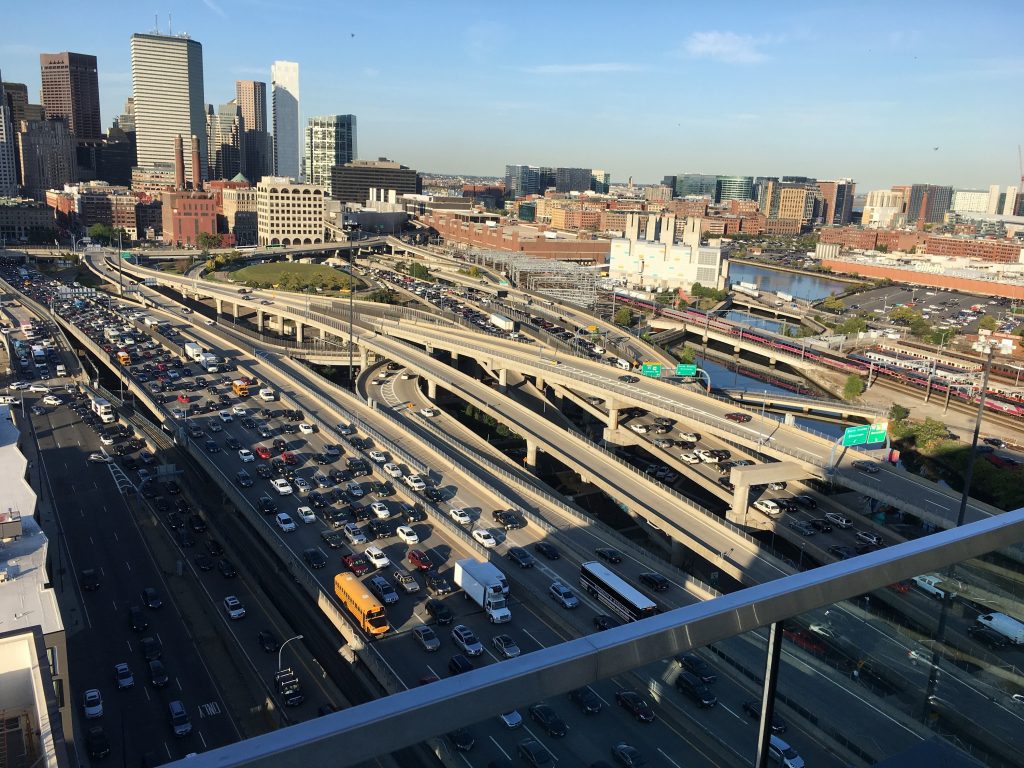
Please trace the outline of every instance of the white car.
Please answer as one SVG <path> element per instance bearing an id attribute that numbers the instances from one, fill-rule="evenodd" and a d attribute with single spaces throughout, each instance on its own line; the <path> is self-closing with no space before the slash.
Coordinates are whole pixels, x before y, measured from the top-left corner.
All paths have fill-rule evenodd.
<path id="1" fill-rule="evenodd" d="M 240 460 L 244 463 L 255 462 L 255 456 L 251 450 L 243 448 L 243 449 L 238 450 L 238 456 Z"/>
<path id="2" fill-rule="evenodd" d="M 214 325 L 214 321 L 211 319 L 205 319 L 204 322 L 205 325 L 210 326 Z"/>
<path id="3" fill-rule="evenodd" d="M 86 719 L 92 719 L 102 717 L 103 713 L 103 708 L 102 695 L 98 689 L 89 689 L 84 692 L 83 701 L 84 714 Z"/>
<path id="4" fill-rule="evenodd" d="M 692 432 L 684 431 L 679 432 L 679 436 L 682 440 L 695 443 L 700 441 L 700 435 L 696 433 Z"/>
<path id="5" fill-rule="evenodd" d="M 221 421 L 225 423 L 229 423 L 233 422 L 233 417 L 231 413 L 225 410 L 218 413 L 219 417 Z"/>
<path id="6" fill-rule="evenodd" d="M 313 523 L 316 519 L 315 515 L 311 507 L 307 506 L 300 506 L 296 511 L 300 519 L 305 523 Z"/>
<path id="7" fill-rule="evenodd" d="M 100 436 L 100 441 L 102 445 L 107 446 L 113 445 L 114 441 L 113 437 L 109 435 L 104 434 Z"/>
<path id="8" fill-rule="evenodd" d="M 11 390 L 26 390 L 31 386 L 29 382 L 22 381 L 18 381 L 9 385 Z M 89 690 L 95 690 L 94 688 Z"/>
<path id="9" fill-rule="evenodd" d="M 311 424 L 303 422 L 299 426 L 299 433 L 307 435 L 315 433 L 315 427 Z"/>
<path id="10" fill-rule="evenodd" d="M 246 613 L 245 609 L 240 600 L 236 596 L 230 595 L 223 599 L 223 605 L 230 619 L 235 620 L 243 618 Z"/>
<path id="11" fill-rule="evenodd" d="M 406 484 L 414 491 L 422 491 L 426 489 L 426 484 L 419 475 L 410 475 L 405 477 Z"/>
<path id="12" fill-rule="evenodd" d="M 44 385 L 38 384 L 31 384 L 28 388 L 30 392 L 43 393 L 47 394 L 50 393 L 50 388 Z"/>
<path id="13" fill-rule="evenodd" d="M 397 479 L 403 477 L 403 472 L 397 464 L 393 463 L 388 463 L 383 465 L 383 471 L 393 478 Z"/>
<path id="14" fill-rule="evenodd" d="M 342 436 L 346 436 L 354 434 L 354 427 L 340 423 L 336 425 L 338 431 Z"/>
<path id="15" fill-rule="evenodd" d="M 692 453 L 681 453 L 680 458 L 685 464 L 701 464 L 701 459 L 697 455 L 691 452 Z"/>
<path id="16" fill-rule="evenodd" d="M 232 413 L 237 416 L 244 417 L 247 415 L 247 408 L 240 406 L 234 406 L 232 409 Z"/>
<path id="17" fill-rule="evenodd" d="M 63 400 L 58 397 L 51 395 L 47 395 L 41 400 L 45 405 L 54 406 L 59 406 L 63 404 Z"/>
<path id="18" fill-rule="evenodd" d="M 387 461 L 385 454 L 379 451 L 374 450 L 368 452 L 369 458 L 376 463 L 382 464 Z"/>
<path id="19" fill-rule="evenodd" d="M 385 568 L 390 565 L 390 560 L 380 548 L 375 546 L 369 546 L 365 549 L 364 554 L 371 564 L 378 569 Z"/>
<path id="20" fill-rule="evenodd" d="M 302 477 L 297 477 L 293 482 L 295 488 L 301 493 L 307 493 L 312 489 L 312 485 L 309 481 Z"/>
<path id="21" fill-rule="evenodd" d="M 420 540 L 415 530 L 409 526 L 399 526 L 396 530 L 397 537 L 404 543 L 411 545 L 419 543 Z"/>
<path id="22" fill-rule="evenodd" d="M 629 429 L 639 434 L 645 434 L 649 432 L 649 428 L 647 425 L 640 423 L 634 423 L 629 424 Z"/>
<path id="23" fill-rule="evenodd" d="M 88 461 L 98 463 L 110 463 L 113 461 L 111 457 L 103 453 L 94 452 L 88 455 Z"/>
<path id="24" fill-rule="evenodd" d="M 401 374 L 400 377 L 401 380 L 411 380 L 415 375 L 416 374 L 406 371 Z"/>
<path id="25" fill-rule="evenodd" d="M 371 504 L 371 510 L 378 519 L 385 520 L 390 519 L 390 511 L 384 503 L 380 502 L 375 502 Z"/>
<path id="26" fill-rule="evenodd" d="M 439 414 L 439 410 L 435 408 L 428 407 L 420 409 L 419 414 L 425 417 L 434 417 Z"/>
<path id="27" fill-rule="evenodd" d="M 282 532 L 290 532 L 296 530 L 296 525 L 288 513 L 278 513 L 276 516 L 276 524 Z"/>
<path id="28" fill-rule="evenodd" d="M 473 519 L 461 508 L 451 508 L 449 512 L 450 517 L 456 522 L 462 525 L 470 525 Z"/>
<path id="29" fill-rule="evenodd" d="M 480 544 L 486 548 L 492 548 L 497 546 L 497 541 L 491 533 L 484 529 L 474 529 L 472 532 L 472 537 Z"/>
<path id="30" fill-rule="evenodd" d="M 270 481 L 273 487 L 279 495 L 283 496 L 293 494 L 293 487 L 283 478 L 275 478 Z"/>

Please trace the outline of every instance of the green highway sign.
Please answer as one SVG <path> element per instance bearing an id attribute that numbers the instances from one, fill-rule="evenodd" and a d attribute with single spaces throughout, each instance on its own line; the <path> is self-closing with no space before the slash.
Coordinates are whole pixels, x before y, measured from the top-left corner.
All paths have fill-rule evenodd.
<path id="1" fill-rule="evenodd" d="M 642 364 L 642 369 L 641 371 L 644 376 L 655 377 L 660 377 L 662 370 L 662 364 L 651 362 L 646 362 Z"/>
<path id="2" fill-rule="evenodd" d="M 884 442 L 886 439 L 888 425 L 886 421 L 874 424 L 849 427 L 844 431 L 841 444 L 845 447 L 849 447 Z"/>
<path id="3" fill-rule="evenodd" d="M 677 364 L 675 374 L 677 376 L 691 377 L 696 375 L 697 369 L 697 364 Z"/>

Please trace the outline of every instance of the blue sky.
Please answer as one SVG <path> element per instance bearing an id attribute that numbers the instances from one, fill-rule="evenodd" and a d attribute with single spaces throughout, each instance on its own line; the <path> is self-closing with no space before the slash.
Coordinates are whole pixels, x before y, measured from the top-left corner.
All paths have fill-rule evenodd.
<path id="1" fill-rule="evenodd" d="M 186 31 L 204 45 L 206 101 L 220 104 L 233 97 L 235 79 L 268 79 L 275 58 L 299 61 L 303 114 L 354 113 L 359 119 L 359 157 L 385 156 L 425 171 L 502 175 L 506 162 L 605 168 L 616 181 L 652 182 L 677 171 L 854 178 L 860 191 L 901 183 L 926 182 L 968 187 L 1015 183 L 1020 175 L 1016 146 L 1024 141 L 1024 47 L 1019 40 L 1024 4 L 1017 2 L 782 2 L 572 2 L 335 2 L 325 0 L 160 0 L 160 28 L 166 32 L 169 10 L 175 32 Z M 69 50 L 98 56 L 104 127 L 108 126 L 130 92 L 129 36 L 153 29 L 154 15 L 131 3 L 57 1 L 6 9 L 0 59 L 3 80 L 27 83 L 34 99 L 39 89 L 38 53 Z"/>

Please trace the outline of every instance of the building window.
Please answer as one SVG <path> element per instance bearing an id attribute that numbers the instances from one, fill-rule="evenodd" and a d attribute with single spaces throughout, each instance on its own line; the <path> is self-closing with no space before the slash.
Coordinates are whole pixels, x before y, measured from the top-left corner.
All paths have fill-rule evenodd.
<path id="1" fill-rule="evenodd" d="M 64 681 L 61 679 L 53 679 L 52 681 L 57 705 L 58 709 L 63 709 L 65 706 L 65 702 Z"/>
<path id="2" fill-rule="evenodd" d="M 47 655 L 51 677 L 56 677 L 60 674 L 59 667 L 59 655 L 56 646 L 47 648 Z"/>

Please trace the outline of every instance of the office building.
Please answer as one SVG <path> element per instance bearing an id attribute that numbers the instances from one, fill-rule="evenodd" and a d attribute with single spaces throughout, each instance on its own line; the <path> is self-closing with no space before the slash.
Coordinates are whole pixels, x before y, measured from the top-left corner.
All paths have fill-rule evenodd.
<path id="1" fill-rule="evenodd" d="M 123 131 L 131 136 L 133 141 L 136 131 L 134 97 L 128 97 L 125 103 L 124 112 L 114 119 L 114 124 Z"/>
<path id="2" fill-rule="evenodd" d="M 975 214 L 987 214 L 990 200 L 990 190 L 978 190 L 956 189 L 953 194 L 951 206 L 951 210 L 960 215 Z"/>
<path id="3" fill-rule="evenodd" d="M 601 169 L 593 169 L 591 173 L 591 189 L 600 194 L 608 194 L 610 187 L 610 178 L 611 174 Z M 674 179 L 672 184 L 667 185 L 674 189 Z"/>
<path id="4" fill-rule="evenodd" d="M 97 58 L 92 55 L 69 52 L 40 54 L 41 86 L 41 102 L 47 116 L 64 118 L 72 135 L 79 140 L 99 140 L 102 136 L 97 67 Z"/>
<path id="5" fill-rule="evenodd" d="M 136 34 L 131 37 L 132 88 L 138 165 L 146 170 L 162 164 L 173 165 L 175 136 L 196 137 L 200 144 L 198 155 L 199 169 L 193 169 L 193 155 L 185 154 L 185 166 L 188 177 L 201 180 L 207 178 L 206 119 L 203 79 L 202 44 L 184 35 Z"/>
<path id="6" fill-rule="evenodd" d="M 643 197 L 647 202 L 656 204 L 669 202 L 673 196 L 674 190 L 666 185 L 653 185 L 643 189 Z"/>
<path id="7" fill-rule="evenodd" d="M 265 177 L 256 186 L 257 220 L 259 245 L 306 245 L 324 243 L 324 215 L 326 192 L 324 188 L 314 185 L 296 183 L 288 177 Z"/>
<path id="8" fill-rule="evenodd" d="M 592 169 L 559 167 L 555 169 L 555 189 L 557 193 L 580 192 L 591 190 L 592 175 Z"/>
<path id="9" fill-rule="evenodd" d="M 273 172 L 275 176 L 291 178 L 298 181 L 301 177 L 300 158 L 301 153 L 299 67 L 297 62 L 283 61 L 275 61 L 272 66 L 271 75 L 273 126 Z"/>
<path id="10" fill-rule="evenodd" d="M 820 217 L 823 224 L 841 226 L 849 223 L 852 213 L 852 204 L 855 193 L 855 182 L 850 178 L 831 181 L 818 181 L 817 185 L 822 197 Z"/>
<path id="11" fill-rule="evenodd" d="M 6 95 L 6 102 L 10 109 L 12 125 L 16 127 L 24 120 L 31 119 L 44 119 L 39 115 L 44 114 L 41 105 L 29 105 L 27 84 L 8 82 L 0 83 Z"/>
<path id="12" fill-rule="evenodd" d="M 927 223 L 939 223 L 943 221 L 946 213 L 951 208 L 953 192 L 952 187 L 926 184 L 915 184 L 910 187 L 907 208 L 907 223 L 923 225 Z"/>
<path id="13" fill-rule="evenodd" d="M 533 166 L 525 165 L 506 165 L 505 180 L 506 195 L 512 199 L 529 194 L 539 194 L 544 191 L 540 186 L 539 169 Z"/>
<path id="14" fill-rule="evenodd" d="M 218 212 L 217 197 L 213 192 L 195 191 L 164 192 L 161 196 L 162 210 L 162 239 L 164 243 L 175 246 L 198 246 L 198 238 L 200 234 L 215 234 L 218 230 Z"/>
<path id="15" fill-rule="evenodd" d="M 678 177 L 675 175 L 667 175 L 663 177 L 661 184 L 670 187 L 673 191 L 673 195 L 675 195 L 676 186 Z"/>
<path id="16" fill-rule="evenodd" d="M 688 173 L 676 175 L 675 197 L 696 196 L 707 196 L 714 199 L 717 187 L 717 176 L 704 174 Z"/>
<path id="17" fill-rule="evenodd" d="M 758 204 L 761 211 L 766 216 L 765 231 L 771 234 L 797 234 L 809 228 L 821 215 L 822 195 L 816 182 L 791 182 L 768 180 L 762 184 Z"/>
<path id="18" fill-rule="evenodd" d="M 902 226 L 906 220 L 905 210 L 906 200 L 902 191 L 884 190 L 873 190 L 867 195 L 862 213 L 861 222 L 862 227 L 874 229 L 886 229 L 892 227 Z"/>
<path id="19" fill-rule="evenodd" d="M 717 176 L 715 184 L 715 202 L 722 202 L 733 200 L 753 200 L 753 177 L 741 176 Z"/>
<path id="20" fill-rule="evenodd" d="M 725 288 L 728 272 L 728 261 L 722 257 L 721 246 L 701 245 L 701 217 L 691 217 L 686 220 L 680 242 L 676 242 L 676 216 L 672 214 L 651 214 L 629 213 L 626 218 L 625 236 L 611 240 L 609 263 L 609 276 L 618 283 L 627 287 L 651 291 L 680 290 L 688 291 L 695 282 L 706 287 Z"/>
<path id="21" fill-rule="evenodd" d="M 258 241 L 257 192 L 255 188 L 225 188 L 222 192 L 222 212 L 225 222 L 227 232 L 234 236 L 235 244 L 241 246 L 256 245 Z"/>
<path id="22" fill-rule="evenodd" d="M 251 183 L 256 183 L 265 175 L 270 175 L 273 171 L 273 149 L 272 140 L 267 128 L 267 113 L 266 84 L 258 81 L 242 80 L 236 82 L 236 102 L 241 112 L 242 124 L 244 130 L 241 142 L 241 172 Z"/>
<path id="23" fill-rule="evenodd" d="M 352 115 L 333 115 L 308 118 L 304 136 L 304 169 L 306 182 L 313 185 L 330 189 L 332 181 L 332 168 L 350 163 L 355 159 L 357 154 L 356 139 L 356 117 Z"/>
<path id="24" fill-rule="evenodd" d="M 1014 186 L 1009 186 L 1004 197 L 1001 212 L 1003 216 L 1011 216 L 1016 215 L 1018 204 L 1018 187 Z"/>
<path id="25" fill-rule="evenodd" d="M 216 109 L 210 104 L 207 110 L 207 141 L 208 153 L 207 166 L 210 179 L 231 179 L 241 171 L 242 143 L 244 132 L 244 122 L 238 104 L 233 100 Z"/>
<path id="26" fill-rule="evenodd" d="M 11 109 L 0 77 L 0 198 L 12 198 L 17 196 L 17 172 L 14 127 L 11 117 Z"/>
<path id="27" fill-rule="evenodd" d="M 374 188 L 394 191 L 398 194 L 422 194 L 422 179 L 417 171 L 384 158 L 376 160 L 355 160 L 344 165 L 336 165 L 331 170 L 331 198 L 344 202 L 364 205 L 369 198 L 369 189 Z"/>
<path id="28" fill-rule="evenodd" d="M 23 121 L 17 134 L 17 160 L 20 171 L 22 195 L 37 200 L 44 200 L 48 189 L 61 188 L 66 184 L 77 180 L 77 167 L 75 145 L 66 121 L 62 118 L 54 118 L 41 121 Z"/>

